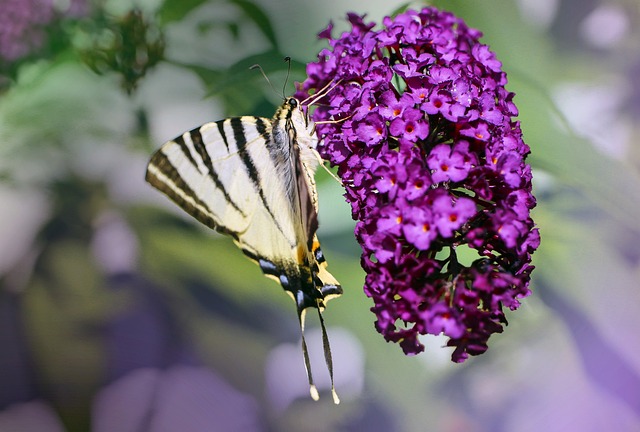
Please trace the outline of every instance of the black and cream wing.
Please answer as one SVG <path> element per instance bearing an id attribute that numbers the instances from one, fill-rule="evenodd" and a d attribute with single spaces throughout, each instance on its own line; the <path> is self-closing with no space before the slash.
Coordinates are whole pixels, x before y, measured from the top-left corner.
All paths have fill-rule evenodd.
<path id="1" fill-rule="evenodd" d="M 188 213 L 207 226 L 231 237 L 246 255 L 258 264 L 266 275 L 278 281 L 295 302 L 302 330 L 302 345 L 312 396 L 317 400 L 318 394 L 313 383 L 304 333 L 304 312 L 308 308 L 324 309 L 326 301 L 343 293 L 340 285 L 328 271 L 317 237 L 317 197 L 313 165 L 318 157 L 314 149 L 314 138 L 311 133 L 312 125 L 306 121 L 296 100 L 291 98 L 282 105 L 272 120 L 258 117 L 236 117 L 206 124 L 190 131 L 164 144 L 152 157 L 147 168 L 146 181 L 164 193 Z M 333 370 L 329 345 L 322 317 L 319 313 L 323 334 L 325 357 L 330 374 L 334 401 L 339 402 L 333 386 Z"/>
<path id="2" fill-rule="evenodd" d="M 164 144 L 152 157 L 147 167 L 146 181 L 165 194 L 188 213 L 207 226 L 235 238 L 247 229 L 257 204 L 257 196 L 246 189 L 250 184 L 242 182 L 243 176 L 235 174 L 246 170 L 233 143 L 228 140 L 231 118 L 223 121 L 208 123 L 187 132 Z M 250 118 L 251 123 L 265 125 L 265 135 L 269 136 L 270 126 L 266 119 Z M 255 128 L 253 139 L 264 140 Z M 243 118 L 232 120 L 242 122 Z"/>
<path id="3" fill-rule="evenodd" d="M 315 232 L 317 228 L 317 201 L 313 175 L 300 159 L 297 148 L 284 139 L 273 140 L 271 121 L 265 118 L 244 116 L 232 118 L 206 124 L 190 131 L 164 144 L 152 157 L 147 169 L 146 180 L 165 194 L 191 215 L 207 226 L 232 237 L 246 255 L 258 263 L 265 274 L 277 280 L 294 299 L 300 308 L 323 306 L 322 300 L 338 294 L 340 290 L 338 283 L 326 270 Z"/>
<path id="4" fill-rule="evenodd" d="M 273 257 L 281 255 L 288 250 L 293 236 L 289 206 L 285 199 L 284 185 L 274 179 L 277 173 L 268 149 L 271 136 L 270 120 L 257 117 L 236 117 L 206 124 L 190 131 L 165 144 L 153 155 L 147 169 L 146 180 L 169 197 L 187 212 L 204 224 L 224 234 L 230 235 L 251 258 Z"/>

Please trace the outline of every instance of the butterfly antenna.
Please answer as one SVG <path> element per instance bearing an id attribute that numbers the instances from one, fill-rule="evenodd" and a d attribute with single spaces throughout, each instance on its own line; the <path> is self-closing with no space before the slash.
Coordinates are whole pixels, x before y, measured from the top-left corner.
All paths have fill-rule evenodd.
<path id="1" fill-rule="evenodd" d="M 307 345 L 305 340 L 304 331 L 304 326 L 306 309 L 299 309 L 298 314 L 300 325 L 301 331 L 302 347 L 304 359 L 305 367 L 307 373 L 311 396 L 315 401 L 319 401 L 319 394 L 317 389 L 313 381 L 312 373 L 310 365 L 309 355 Z"/>
<path id="2" fill-rule="evenodd" d="M 318 313 L 321 325 L 323 344 L 323 348 L 324 352 L 325 360 L 330 376 L 331 385 L 331 389 L 333 400 L 335 404 L 339 404 L 340 400 L 335 390 L 334 382 L 333 365 L 331 351 L 329 341 L 324 322 L 320 308 L 318 308 Z"/>
<path id="3" fill-rule="evenodd" d="M 290 74 L 291 68 L 291 57 L 287 56 L 284 59 L 285 63 L 286 61 L 288 65 L 287 68 L 287 72 L 285 80 L 283 86 L 282 92 L 283 96 L 285 94 L 286 86 L 287 85 Z"/>
<path id="4" fill-rule="evenodd" d="M 275 93 L 284 100 L 284 92 L 282 95 L 277 93 L 277 90 L 276 90 L 264 71 L 262 67 L 258 64 L 254 64 L 248 69 L 255 70 L 253 69 L 258 69 L 271 88 L 274 92 Z"/>

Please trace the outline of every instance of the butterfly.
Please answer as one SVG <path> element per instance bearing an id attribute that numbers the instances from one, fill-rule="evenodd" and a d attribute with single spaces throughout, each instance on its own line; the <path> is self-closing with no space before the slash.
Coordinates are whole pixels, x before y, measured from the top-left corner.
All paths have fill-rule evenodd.
<path id="1" fill-rule="evenodd" d="M 330 274 L 316 234 L 318 227 L 318 202 L 314 173 L 322 161 L 316 150 L 317 141 L 314 124 L 303 110 L 303 104 L 296 98 L 289 96 L 277 110 L 272 119 L 248 116 L 230 118 L 205 124 L 185 133 L 166 143 L 152 156 L 146 171 L 146 181 L 165 194 L 189 214 L 208 227 L 231 237 L 247 257 L 258 264 L 266 276 L 276 280 L 295 302 L 302 336 L 302 350 L 312 398 L 318 401 L 319 395 L 313 381 L 307 347 L 304 336 L 305 311 L 310 308 L 317 309 L 321 325 L 325 358 L 331 381 L 331 390 L 335 404 L 340 403 L 334 387 L 332 356 L 322 314 L 328 300 L 340 296 L 343 290 L 337 280 Z"/>

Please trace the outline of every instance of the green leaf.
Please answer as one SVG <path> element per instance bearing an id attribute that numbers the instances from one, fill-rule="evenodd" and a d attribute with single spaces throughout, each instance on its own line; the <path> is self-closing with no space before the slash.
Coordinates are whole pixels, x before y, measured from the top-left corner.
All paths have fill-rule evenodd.
<path id="1" fill-rule="evenodd" d="M 250 82 L 245 85 L 232 87 L 218 94 L 222 101 L 225 108 L 225 116 L 243 115 L 248 114 L 261 116 L 269 118 L 274 115 L 274 103 L 269 104 L 269 109 L 258 111 L 256 107 L 260 105 L 264 100 L 264 88 L 260 87 L 257 82 Z"/>
<path id="2" fill-rule="evenodd" d="M 277 50 L 270 50 L 265 52 L 247 57 L 234 64 L 224 71 L 217 81 L 208 84 L 209 90 L 209 94 L 214 95 L 231 88 L 244 85 L 248 82 L 252 82 L 263 79 L 261 74 L 257 71 L 250 68 L 254 65 L 260 65 L 266 75 L 269 76 L 274 73 L 287 70 L 289 66 L 284 60 L 284 55 Z M 305 64 L 299 61 L 291 60 L 291 76 L 304 76 Z"/>
<path id="3" fill-rule="evenodd" d="M 182 19 L 193 10 L 203 4 L 207 0 L 181 0 L 177 1 L 173 0 L 166 0 L 158 12 L 160 22 L 164 24 L 174 21 L 178 21 Z"/>
<path id="4" fill-rule="evenodd" d="M 117 308 L 117 298 L 105 289 L 103 280 L 85 243 L 69 239 L 47 244 L 38 260 L 39 264 L 21 299 L 21 310 L 25 321 L 29 348 L 34 360 L 33 373 L 37 374 L 40 386 L 44 389 L 65 426 L 64 430 L 74 431 L 89 430 L 91 401 L 97 389 L 104 381 L 105 369 L 107 365 L 104 341 L 95 330 L 105 328 L 106 320 Z"/>
<path id="5" fill-rule="evenodd" d="M 269 78 L 277 73 L 285 73 L 289 66 L 284 60 L 284 55 L 276 50 L 270 50 L 265 52 L 245 58 L 223 70 L 218 70 L 196 65 L 173 62 L 177 66 L 185 68 L 197 74 L 208 89 L 207 96 L 217 96 L 224 100 L 227 113 L 233 115 L 246 114 L 248 109 L 255 107 L 264 96 L 264 79 L 258 70 L 252 70 L 251 66 L 259 64 Z M 295 60 L 291 60 L 291 77 L 290 82 L 297 77 L 304 77 L 305 64 Z"/>
<path id="6" fill-rule="evenodd" d="M 207 97 L 215 96 L 221 99 L 227 115 L 235 115 L 247 113 L 258 114 L 250 110 L 255 106 L 258 97 L 262 97 L 263 91 L 258 85 L 256 79 L 250 80 L 252 78 L 247 76 L 247 81 L 242 85 L 232 85 L 226 88 L 222 88 L 214 93 L 209 90 Z M 184 64 L 173 62 L 171 63 L 189 70 L 197 75 L 208 90 L 220 82 L 226 82 L 229 74 L 228 70 L 222 70 L 212 69 L 199 65 Z"/>
<path id="7" fill-rule="evenodd" d="M 254 22 L 265 36 L 271 43 L 274 49 L 278 49 L 278 45 L 275 33 L 270 20 L 264 10 L 252 2 L 244 0 L 231 0 L 231 3 L 234 4 L 240 8 L 248 18 Z"/>
<path id="8" fill-rule="evenodd" d="M 208 88 L 211 82 L 214 82 L 220 79 L 224 73 L 224 71 L 216 69 L 195 64 L 189 64 L 172 61 L 168 61 L 173 65 L 187 69 L 196 74 L 203 82 Z"/>
<path id="9" fill-rule="evenodd" d="M 396 16 L 405 12 L 408 10 L 411 4 L 411 2 L 408 2 L 401 5 L 394 10 L 388 15 L 391 17 L 396 17 Z"/>
<path id="10" fill-rule="evenodd" d="M 234 22 L 228 22 L 227 24 L 227 28 L 235 41 L 237 42 L 240 38 L 240 29 L 238 24 Z"/>

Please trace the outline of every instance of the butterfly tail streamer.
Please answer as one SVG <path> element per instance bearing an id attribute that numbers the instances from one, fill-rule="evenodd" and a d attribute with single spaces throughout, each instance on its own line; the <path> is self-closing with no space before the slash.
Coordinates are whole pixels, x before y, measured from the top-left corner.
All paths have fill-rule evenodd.
<path id="1" fill-rule="evenodd" d="M 312 374 L 310 360 L 304 332 L 305 320 L 305 315 L 306 309 L 299 309 L 298 314 L 301 331 L 301 342 L 304 359 L 304 362 L 310 388 L 310 392 L 311 396 L 315 401 L 319 401 L 319 394 L 316 386 L 315 386 Z M 333 364 L 331 350 L 325 324 L 320 309 L 318 308 L 318 314 L 321 326 L 325 361 L 330 375 L 331 389 L 333 400 L 336 405 L 340 403 L 340 400 L 335 389 L 334 380 Z"/>
<path id="2" fill-rule="evenodd" d="M 331 385 L 331 389 L 333 400 L 336 405 L 340 403 L 340 400 L 336 392 L 334 383 L 334 379 L 333 364 L 331 350 L 329 340 L 324 322 L 320 308 L 318 308 L 318 314 L 321 326 L 323 343 L 323 347 L 325 360 L 330 377 Z"/>
<path id="3" fill-rule="evenodd" d="M 304 362 L 309 384 L 310 388 L 310 395 L 315 401 L 319 401 L 319 394 L 317 389 L 314 383 L 311 369 L 309 355 L 307 346 L 304 334 L 305 314 L 305 309 L 298 308 L 298 315 L 301 331 L 301 342 L 304 359 Z"/>

